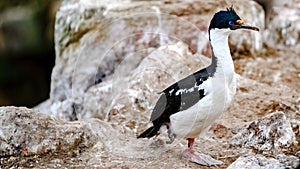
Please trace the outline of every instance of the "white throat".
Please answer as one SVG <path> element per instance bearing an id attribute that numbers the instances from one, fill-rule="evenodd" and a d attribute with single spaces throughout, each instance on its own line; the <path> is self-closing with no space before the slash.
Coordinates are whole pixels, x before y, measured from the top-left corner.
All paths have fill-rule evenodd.
<path id="1" fill-rule="evenodd" d="M 217 59 L 217 63 L 216 76 L 224 76 L 227 82 L 231 82 L 232 77 L 234 74 L 234 66 L 233 61 L 231 56 L 229 47 L 228 42 L 228 37 L 231 31 L 230 29 L 211 29 L 210 32 L 210 41 L 212 49 L 212 51 L 214 55 Z"/>

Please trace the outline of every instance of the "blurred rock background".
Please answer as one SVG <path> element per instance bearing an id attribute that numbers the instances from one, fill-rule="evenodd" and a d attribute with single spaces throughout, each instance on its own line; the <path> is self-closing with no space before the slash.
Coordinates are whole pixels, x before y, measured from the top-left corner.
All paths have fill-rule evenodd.
<path id="1" fill-rule="evenodd" d="M 56 0 L 45 0 L 41 1 L 37 0 L 21 0 L 23 1 L 13 0 L 7 1 L 1 0 L 0 3 L 0 105 L 11 105 L 32 107 L 49 97 L 51 72 L 54 65 L 55 56 L 53 38 L 55 14 L 60 4 L 60 2 Z"/>

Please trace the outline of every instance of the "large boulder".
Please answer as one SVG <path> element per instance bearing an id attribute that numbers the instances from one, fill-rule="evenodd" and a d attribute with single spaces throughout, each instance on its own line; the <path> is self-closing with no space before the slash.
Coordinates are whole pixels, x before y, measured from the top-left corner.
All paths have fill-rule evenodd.
<path id="1" fill-rule="evenodd" d="M 264 34 L 265 42 L 269 47 L 271 47 L 275 48 L 279 46 L 284 47 L 295 48 L 300 49 L 300 7 L 299 2 L 292 2 L 294 3 L 290 3 L 286 6 L 279 7 L 275 7 L 271 8 L 269 15 L 267 19 L 266 30 Z"/>
<path id="2" fill-rule="evenodd" d="M 291 147 L 294 147 L 297 143 L 296 138 L 290 123 L 286 118 L 283 112 L 275 112 L 261 119 L 254 121 L 246 128 L 233 137 L 230 143 L 233 146 L 239 146 L 254 149 L 254 151 L 263 154 L 277 154 L 283 152 L 290 151 Z"/>
<path id="3" fill-rule="evenodd" d="M 50 98 L 51 100 L 51 113 L 55 116 L 70 120 L 74 120 L 85 117 L 79 114 L 84 107 L 82 95 L 92 86 L 111 78 L 119 64 L 123 62 L 129 56 L 134 56 L 134 59 L 130 60 L 125 70 L 129 71 L 135 69 L 144 57 L 148 55 L 154 48 L 179 41 L 183 41 L 188 44 L 191 51 L 210 55 L 207 34 L 207 30 L 210 20 L 215 12 L 221 10 L 234 4 L 238 13 L 248 22 L 263 28 L 264 22 L 264 13 L 261 7 L 253 1 L 216 2 L 200 1 L 131 1 L 133 2 L 121 1 L 85 1 L 74 0 L 70 1 L 63 1 L 60 9 L 57 14 L 55 28 L 55 38 L 56 64 L 53 70 L 52 77 Z M 243 31 L 238 31 L 231 37 L 229 42 L 232 47 L 234 54 L 240 53 L 251 54 L 261 49 L 262 45 L 261 34 Z"/>
<path id="4" fill-rule="evenodd" d="M 40 155 L 54 153 L 61 153 L 82 151 L 83 149 L 91 147 L 99 141 L 100 141 L 99 136 L 97 132 L 102 126 L 96 119 L 92 120 L 72 122 L 67 122 L 63 120 L 57 119 L 34 110 L 20 107 L 0 107 L 0 157 L 21 156 L 27 156 Z M 96 131 L 95 128 L 99 128 Z"/>

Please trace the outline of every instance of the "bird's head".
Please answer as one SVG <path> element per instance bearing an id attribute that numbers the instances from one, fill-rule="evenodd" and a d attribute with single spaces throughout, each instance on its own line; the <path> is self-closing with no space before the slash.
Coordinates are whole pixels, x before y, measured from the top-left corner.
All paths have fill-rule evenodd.
<path id="1" fill-rule="evenodd" d="M 212 19 L 209 27 L 209 31 L 213 29 L 228 30 L 247 29 L 258 31 L 259 31 L 259 28 L 245 24 L 245 22 L 239 17 L 235 11 L 232 6 L 229 8 L 227 8 L 227 11 L 220 11 L 216 13 Z"/>

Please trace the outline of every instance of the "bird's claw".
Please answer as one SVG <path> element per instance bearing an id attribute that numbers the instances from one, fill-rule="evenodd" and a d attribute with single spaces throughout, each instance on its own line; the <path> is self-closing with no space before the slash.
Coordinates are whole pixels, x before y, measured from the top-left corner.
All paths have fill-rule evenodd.
<path id="1" fill-rule="evenodd" d="M 165 142 L 167 143 L 165 144 L 169 144 L 173 143 L 174 139 L 175 141 L 176 135 L 177 134 L 174 134 L 171 130 L 170 128 L 168 131 L 168 136 L 170 140 Z"/>

